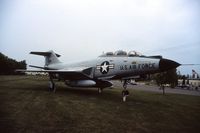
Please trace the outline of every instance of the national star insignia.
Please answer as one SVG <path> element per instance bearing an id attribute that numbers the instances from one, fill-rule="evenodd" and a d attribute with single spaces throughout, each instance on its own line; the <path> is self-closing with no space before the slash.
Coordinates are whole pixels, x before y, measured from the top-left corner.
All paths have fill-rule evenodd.
<path id="1" fill-rule="evenodd" d="M 96 68 L 98 71 L 99 69 L 102 74 L 107 74 L 109 71 L 109 69 L 114 69 L 114 64 L 109 64 L 109 62 L 107 61 L 103 61 L 105 62 L 101 63 L 101 65 L 97 65 Z"/>
<path id="2" fill-rule="evenodd" d="M 100 67 L 102 68 L 102 72 L 105 72 L 103 71 L 108 72 L 108 69 L 107 69 L 109 65 L 105 64 L 107 63 L 105 61 L 104 64 Z"/>

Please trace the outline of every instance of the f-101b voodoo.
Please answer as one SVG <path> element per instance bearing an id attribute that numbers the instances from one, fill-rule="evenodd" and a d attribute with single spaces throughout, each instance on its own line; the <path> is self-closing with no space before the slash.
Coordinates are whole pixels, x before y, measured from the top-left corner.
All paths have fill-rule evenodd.
<path id="1" fill-rule="evenodd" d="M 98 88 L 98 92 L 101 93 L 104 88 L 110 87 L 114 84 L 110 81 L 115 79 L 119 79 L 123 81 L 123 88 L 122 95 L 124 102 L 126 99 L 126 97 L 129 93 L 127 89 L 127 85 L 129 80 L 139 75 L 150 74 L 161 72 L 178 67 L 180 64 L 172 60 L 162 58 L 161 56 L 145 56 L 134 51 L 129 52 L 128 54 L 124 51 L 119 51 L 114 52 L 108 52 L 102 55 L 95 59 L 77 63 L 71 64 L 65 64 L 57 58 L 61 56 L 52 51 L 44 52 L 30 52 L 30 54 L 40 55 L 45 57 L 45 65 L 41 67 L 42 66 L 30 66 L 33 67 L 42 69 L 44 70 L 18 70 L 16 71 L 31 72 L 45 72 L 49 73 L 50 81 L 50 87 L 52 91 L 56 91 L 55 90 L 54 78 L 58 78 L 64 81 L 66 85 L 73 87 L 91 87 Z"/>

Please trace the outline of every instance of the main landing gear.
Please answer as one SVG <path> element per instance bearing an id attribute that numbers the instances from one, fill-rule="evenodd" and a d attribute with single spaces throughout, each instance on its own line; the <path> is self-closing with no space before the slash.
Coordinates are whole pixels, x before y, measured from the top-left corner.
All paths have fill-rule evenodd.
<path id="1" fill-rule="evenodd" d="M 51 92 L 55 92 L 56 91 L 55 84 L 51 75 L 48 77 L 50 77 L 49 84 L 49 91 Z"/>
<path id="2" fill-rule="evenodd" d="M 124 103 L 126 101 L 126 97 L 129 95 L 129 91 L 127 89 L 127 85 L 129 81 L 130 80 L 124 80 L 123 86 L 124 90 L 122 92 L 122 99 Z"/>
<path id="3" fill-rule="evenodd" d="M 98 93 L 101 94 L 103 89 L 102 88 L 98 88 Z"/>

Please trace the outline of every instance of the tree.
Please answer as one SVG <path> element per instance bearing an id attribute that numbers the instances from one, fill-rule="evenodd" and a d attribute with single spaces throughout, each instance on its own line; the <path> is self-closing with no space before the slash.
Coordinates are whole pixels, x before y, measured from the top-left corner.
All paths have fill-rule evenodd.
<path id="1" fill-rule="evenodd" d="M 170 84 L 170 85 L 173 89 L 178 83 L 178 76 L 176 72 L 176 69 L 170 69 L 172 70 L 168 70 L 168 71 L 156 74 L 155 77 L 156 83 L 160 86 L 166 84 Z"/>
<path id="2" fill-rule="evenodd" d="M 182 76 L 183 82 L 182 80 L 182 85 L 185 85 L 186 76 L 184 75 Z"/>
<path id="3" fill-rule="evenodd" d="M 1 52 L 0 54 L 0 75 L 7 75 L 16 74 L 15 71 L 15 69 L 26 69 L 26 62 L 25 60 L 18 62 L 16 60 L 9 58 L 3 54 Z"/>

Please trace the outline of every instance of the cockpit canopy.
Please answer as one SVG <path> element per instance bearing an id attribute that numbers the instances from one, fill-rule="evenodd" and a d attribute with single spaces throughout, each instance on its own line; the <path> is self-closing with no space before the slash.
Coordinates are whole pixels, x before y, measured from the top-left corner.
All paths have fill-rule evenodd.
<path id="1" fill-rule="evenodd" d="M 140 53 L 135 51 L 131 51 L 127 53 L 128 52 L 121 50 L 119 50 L 115 52 L 107 52 L 101 55 L 100 57 L 114 56 L 125 56 L 132 57 L 145 56 Z"/>
<path id="2" fill-rule="evenodd" d="M 126 56 L 127 54 L 127 52 L 122 50 L 119 50 L 115 52 L 114 55 L 119 56 Z"/>
<path id="3" fill-rule="evenodd" d="M 136 51 L 130 51 L 128 54 L 128 56 L 145 56 L 140 53 Z"/>

